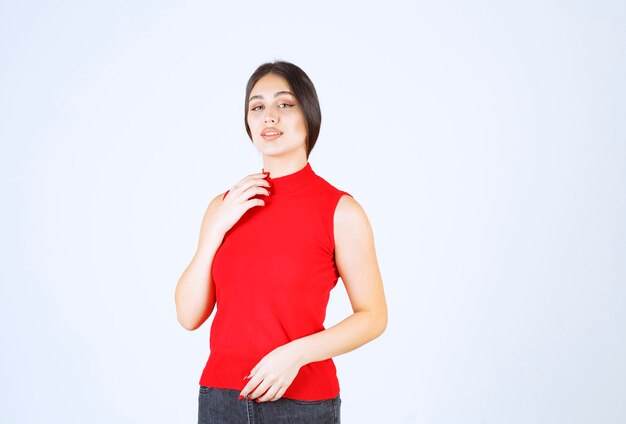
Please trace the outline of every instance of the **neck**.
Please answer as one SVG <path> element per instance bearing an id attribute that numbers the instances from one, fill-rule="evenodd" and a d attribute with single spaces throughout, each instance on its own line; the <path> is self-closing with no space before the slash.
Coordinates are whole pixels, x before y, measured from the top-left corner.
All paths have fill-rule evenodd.
<path id="1" fill-rule="evenodd" d="M 279 178 L 279 177 L 291 174 L 305 167 L 308 162 L 307 158 L 299 158 L 287 161 L 285 160 L 274 160 L 270 159 L 264 159 L 263 172 L 270 172 L 270 177 L 273 178 Z"/>
<path id="2" fill-rule="evenodd" d="M 272 198 L 284 194 L 294 193 L 307 186 L 315 180 L 315 174 L 309 162 L 308 161 L 296 166 L 292 165 L 286 172 L 284 167 L 280 176 L 274 175 L 274 171 L 269 171 L 270 175 L 266 179 L 271 185 Z M 268 170 L 264 168 L 263 171 L 267 172 Z"/>

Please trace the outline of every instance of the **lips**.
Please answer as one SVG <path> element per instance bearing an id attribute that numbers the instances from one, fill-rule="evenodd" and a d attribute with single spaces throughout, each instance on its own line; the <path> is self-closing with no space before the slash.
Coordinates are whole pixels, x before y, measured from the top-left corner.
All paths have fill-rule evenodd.
<path id="1" fill-rule="evenodd" d="M 269 128 L 264 128 L 262 132 L 261 131 L 261 136 L 265 137 L 268 136 L 268 137 L 281 135 L 282 133 L 281 131 L 276 128 L 272 127 L 267 127 Z"/>

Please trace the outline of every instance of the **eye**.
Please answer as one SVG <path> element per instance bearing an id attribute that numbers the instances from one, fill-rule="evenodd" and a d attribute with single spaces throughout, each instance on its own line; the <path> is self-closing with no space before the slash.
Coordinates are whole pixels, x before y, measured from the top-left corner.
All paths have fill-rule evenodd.
<path id="1" fill-rule="evenodd" d="M 294 107 L 294 105 L 287 103 L 280 103 L 279 106 L 279 108 L 290 108 Z M 259 105 L 249 109 L 252 111 L 258 111 L 259 109 L 264 107 L 263 105 Z"/>

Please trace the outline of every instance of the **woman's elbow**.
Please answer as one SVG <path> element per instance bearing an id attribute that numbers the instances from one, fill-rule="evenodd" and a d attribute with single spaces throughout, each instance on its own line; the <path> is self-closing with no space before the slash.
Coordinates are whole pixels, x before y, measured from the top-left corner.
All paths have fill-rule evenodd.
<path id="1" fill-rule="evenodd" d="M 181 315 L 177 315 L 177 319 L 180 325 L 185 329 L 189 331 L 193 331 L 197 329 L 199 327 L 198 326 L 182 317 Z"/>
<path id="2" fill-rule="evenodd" d="M 182 327 L 189 331 L 194 331 L 199 328 L 203 324 L 206 319 L 202 320 L 192 316 L 189 314 L 185 314 L 180 311 L 177 311 L 177 320 Z"/>
<path id="3" fill-rule="evenodd" d="M 387 325 L 387 311 L 378 312 L 371 312 L 369 321 L 368 326 L 370 330 L 370 338 L 371 340 L 375 339 L 379 337 L 383 334 L 386 329 Z"/>
<path id="4" fill-rule="evenodd" d="M 387 327 L 388 320 L 387 316 L 387 312 L 385 310 L 385 312 L 379 315 L 377 319 L 377 327 L 376 325 L 377 330 L 376 334 L 376 338 L 380 337 L 385 331 Z"/>

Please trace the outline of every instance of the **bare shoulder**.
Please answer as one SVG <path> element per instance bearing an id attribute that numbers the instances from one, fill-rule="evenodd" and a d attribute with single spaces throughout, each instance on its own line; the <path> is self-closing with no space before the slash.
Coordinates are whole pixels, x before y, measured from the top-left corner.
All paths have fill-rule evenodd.
<path id="1" fill-rule="evenodd" d="M 336 238 L 341 238 L 342 234 L 371 232 L 370 222 L 364 209 L 357 200 L 355 200 L 351 195 L 344 194 L 339 200 L 335 210 L 334 219 L 334 231 Z"/>
<path id="2" fill-rule="evenodd" d="M 352 196 L 347 194 L 343 194 L 340 198 L 337 204 L 335 211 L 335 217 L 344 217 L 345 215 L 358 214 L 361 210 L 364 213 L 363 209 L 359 203 Z"/>
<path id="3" fill-rule="evenodd" d="M 215 211 L 221 204 L 223 200 L 223 198 L 226 192 L 224 192 L 214 196 L 209 203 L 205 211 L 203 218 L 203 227 L 205 222 L 209 220 Z"/>
<path id="4" fill-rule="evenodd" d="M 227 192 L 222 192 L 222 193 L 215 195 L 211 200 L 207 208 L 207 212 L 220 206 L 223 200 L 223 198 L 226 193 Z"/>

